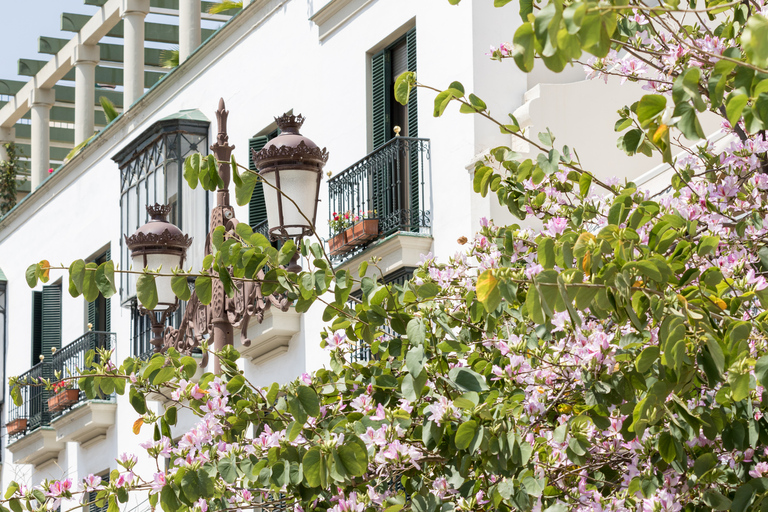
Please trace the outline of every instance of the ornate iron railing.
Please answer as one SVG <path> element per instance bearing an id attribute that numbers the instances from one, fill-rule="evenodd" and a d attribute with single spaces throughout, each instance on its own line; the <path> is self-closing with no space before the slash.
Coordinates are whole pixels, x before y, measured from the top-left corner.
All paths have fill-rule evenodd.
<path id="1" fill-rule="evenodd" d="M 100 348 L 111 349 L 115 342 L 115 334 L 107 332 L 88 332 L 73 342 L 55 352 L 50 360 L 39 363 L 19 377 L 21 381 L 29 384 L 20 388 L 21 402 L 18 406 L 12 403 L 9 409 L 7 429 L 11 429 L 16 421 L 21 422 L 26 421 L 26 426 L 8 434 L 12 437 L 17 437 L 43 426 L 49 425 L 51 421 L 65 412 L 69 407 L 56 411 L 50 411 L 48 401 L 55 394 L 51 391 L 47 390 L 40 384 L 41 378 L 54 381 L 57 371 L 63 377 L 77 374 L 77 370 L 86 368 L 86 355 L 88 351 Z M 80 391 L 79 400 L 85 400 L 84 392 Z"/>
<path id="2" fill-rule="evenodd" d="M 378 220 L 378 238 L 400 231 L 431 234 L 431 216 L 432 208 L 430 139 L 395 137 L 353 165 L 329 180 L 329 220 L 335 213 L 342 215 L 348 212 L 351 219 L 358 217 Z M 361 251 L 365 245 L 348 245 L 345 252 L 335 255 L 335 259 L 345 259 Z M 331 230 L 331 238 L 338 233 Z"/>
<path id="3" fill-rule="evenodd" d="M 254 226 L 253 231 L 255 233 L 260 233 L 266 237 L 268 239 L 270 238 L 269 233 L 269 228 L 268 221 L 266 220 Z"/>
<path id="4" fill-rule="evenodd" d="M 95 352 L 93 362 L 99 362 L 99 357 L 97 353 L 97 349 L 103 349 L 110 350 L 115 344 L 115 333 L 95 331 L 90 331 L 71 343 L 54 353 L 52 360 L 54 371 L 59 373 L 63 377 L 77 375 L 79 370 L 86 369 L 86 356 L 88 352 L 92 350 Z M 52 420 L 64 413 L 70 407 L 50 412 L 50 418 Z M 84 392 L 80 390 L 79 397 L 79 402 L 86 399 Z"/>
<path id="5" fill-rule="evenodd" d="M 20 386 L 21 404 L 17 405 L 12 402 L 9 409 L 7 429 L 9 437 L 17 437 L 42 426 L 50 424 L 50 415 L 47 402 L 51 395 L 50 391 L 46 390 L 40 383 L 41 379 L 53 379 L 53 365 L 49 362 L 40 362 L 19 377 L 19 382 L 27 385 Z"/>

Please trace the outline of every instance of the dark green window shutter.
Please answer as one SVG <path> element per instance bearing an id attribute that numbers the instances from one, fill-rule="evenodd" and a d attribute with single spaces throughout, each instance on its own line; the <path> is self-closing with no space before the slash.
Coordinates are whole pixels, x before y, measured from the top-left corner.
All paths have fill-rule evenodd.
<path id="1" fill-rule="evenodd" d="M 111 298 L 104 299 L 105 309 L 105 332 L 111 332 Z M 105 256 L 105 261 L 111 261 L 111 249 L 107 249 Z"/>
<path id="2" fill-rule="evenodd" d="M 32 291 L 32 358 L 31 365 L 33 366 L 39 363 L 39 357 L 42 353 L 42 292 L 38 291 Z"/>
<path id="3" fill-rule="evenodd" d="M 416 146 L 419 142 L 413 142 L 409 152 L 409 181 L 411 221 L 412 231 L 418 231 L 421 223 L 419 218 L 420 206 L 419 159 L 420 152 Z M 413 88 L 411 92 L 407 106 L 408 132 L 408 137 L 418 137 L 417 89 Z M 416 28 L 409 30 L 406 36 L 408 70 L 415 73 L 417 72 L 417 61 Z"/>
<path id="4" fill-rule="evenodd" d="M 42 292 L 42 329 L 41 342 L 42 353 L 49 362 L 50 360 L 53 348 L 57 349 L 61 348 L 61 308 L 62 304 L 61 289 L 60 285 L 44 286 Z"/>
<path id="5" fill-rule="evenodd" d="M 381 146 L 390 138 L 389 95 L 388 87 L 391 82 L 390 52 L 386 49 L 372 57 L 372 130 L 373 134 L 372 141 L 374 150 Z"/>
<path id="6" fill-rule="evenodd" d="M 267 220 L 267 212 L 264 200 L 263 187 L 262 183 L 258 181 L 255 186 L 249 205 L 249 225 L 253 228 Z M 255 171 L 257 170 L 253 162 L 253 151 L 257 152 L 263 148 L 269 140 L 269 136 L 260 136 L 249 139 L 249 169 Z"/>
<path id="7" fill-rule="evenodd" d="M 98 330 L 98 298 L 92 302 L 87 302 L 87 323 L 91 325 L 94 331 Z"/>

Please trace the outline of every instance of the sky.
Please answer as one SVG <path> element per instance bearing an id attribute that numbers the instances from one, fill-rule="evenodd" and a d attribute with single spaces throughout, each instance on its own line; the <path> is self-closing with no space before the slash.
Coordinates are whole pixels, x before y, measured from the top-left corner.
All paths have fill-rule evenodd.
<path id="1" fill-rule="evenodd" d="M 0 32 L 0 79 L 13 79 L 27 81 L 29 77 L 19 78 L 18 73 L 18 67 L 17 62 L 19 58 L 25 58 L 43 60 L 49 60 L 51 56 L 37 54 L 38 38 L 43 35 L 70 39 L 73 34 L 60 31 L 60 20 L 62 11 L 83 14 L 92 14 L 98 9 L 93 6 L 85 6 L 82 0 L 0 0 L 0 10 L 3 14 L 3 28 Z"/>

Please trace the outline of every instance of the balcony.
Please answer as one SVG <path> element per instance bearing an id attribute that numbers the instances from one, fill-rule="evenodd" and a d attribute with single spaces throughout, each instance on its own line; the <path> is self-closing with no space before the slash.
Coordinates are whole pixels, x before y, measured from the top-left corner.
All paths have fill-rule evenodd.
<path id="1" fill-rule="evenodd" d="M 42 464 L 56 458 L 68 440 L 89 444 L 105 437 L 107 428 L 115 423 L 115 404 L 111 397 L 98 400 L 87 400 L 83 392 L 75 389 L 61 391 L 57 393 L 32 385 L 21 389 L 22 402 L 20 406 L 10 405 L 7 430 L 10 440 L 8 448 L 13 454 L 14 463 Z M 86 353 L 97 348 L 109 349 L 114 345 L 115 333 L 89 332 L 73 342 L 54 353 L 50 361 L 43 361 L 19 377 L 29 383 L 39 382 L 40 378 L 55 380 L 56 372 L 61 372 L 61 376 L 73 375 L 86 366 Z M 66 391 L 71 392 L 69 398 Z"/>
<path id="2" fill-rule="evenodd" d="M 403 137 L 395 137 L 361 160 L 329 180 L 329 220 L 336 212 L 341 218 L 340 226 L 330 231 L 329 254 L 342 269 L 363 253 L 386 257 L 392 261 L 382 261 L 391 270 L 404 266 L 417 264 L 421 253 L 428 252 L 431 245 L 431 221 L 432 207 L 430 141 L 426 139 Z"/>

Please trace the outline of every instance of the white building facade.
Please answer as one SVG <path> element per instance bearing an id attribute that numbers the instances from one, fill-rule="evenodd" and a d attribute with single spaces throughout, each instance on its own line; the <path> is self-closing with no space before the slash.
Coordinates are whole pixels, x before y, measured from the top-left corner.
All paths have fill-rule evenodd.
<path id="1" fill-rule="evenodd" d="M 307 117 L 301 132 L 331 153 L 320 191 L 317 221 L 320 237 L 330 238 L 327 223 L 334 213 L 374 212 L 380 230 L 372 239 L 334 257 L 340 268 L 354 268 L 376 255 L 385 281 L 407 278 L 425 253 L 444 260 L 458 249 L 457 238 L 474 234 L 481 216 L 512 220 L 493 199 L 483 199 L 472 193 L 472 163 L 492 147 L 514 143 L 493 124 L 450 107 L 442 118 L 432 117 L 434 94 L 420 88 L 407 108 L 399 106 L 391 95 L 393 80 L 402 70 L 416 71 L 419 82 L 440 88 L 456 80 L 485 101 L 499 119 L 511 111 L 532 130 L 565 126 L 588 102 L 556 100 L 602 95 L 601 110 L 590 114 L 597 134 L 565 133 L 557 142 L 579 148 L 585 168 L 596 167 L 598 176 L 638 176 L 653 166 L 649 161 L 628 158 L 612 146 L 593 151 L 594 143 L 612 129 L 615 111 L 623 105 L 626 89 L 582 82 L 581 69 L 559 77 L 544 71 L 525 76 L 511 61 L 496 63 L 487 57 L 488 47 L 510 39 L 520 21 L 515 8 L 495 9 L 490 0 L 465 0 L 453 7 L 445 0 L 253 0 L 208 38 L 200 29 L 202 7 L 198 1 L 96 0 L 99 11 L 0 109 L 1 138 L 30 146 L 31 193 L 0 221 L 0 266 L 4 275 L 1 307 L 5 338 L 5 377 L 25 374 L 50 377 L 53 370 L 79 365 L 88 348 L 110 345 L 117 363 L 128 357 L 146 355 L 150 349 L 147 319 L 137 312 L 133 281 L 122 277 L 117 295 L 89 304 L 68 294 L 66 272 L 52 270 L 50 282 L 30 290 L 24 278 L 27 266 L 44 258 L 53 264 L 112 259 L 123 269 L 129 266 L 124 238 L 147 220 L 143 207 L 154 202 L 172 205 L 171 220 L 194 239 L 187 265 L 200 267 L 213 196 L 188 187 L 182 176 L 183 156 L 195 151 L 206 153 L 216 134 L 215 110 L 221 97 L 229 110 L 228 134 L 238 163 L 249 163 L 248 148 L 258 149 L 277 133 L 274 117 L 290 111 Z M 32 485 L 44 479 L 108 474 L 122 452 L 135 453 L 151 433 L 133 434 L 131 427 L 138 416 L 125 395 L 90 401 L 83 397 L 52 411 L 43 390 L 26 390 L 22 407 L 14 406 L 4 387 L 2 487 L 13 480 Z M 323 366 L 328 358 L 319 346 L 323 308 L 316 307 L 303 314 L 269 310 L 261 323 L 250 323 L 251 347 L 243 347 L 240 363 L 250 381 L 258 385 L 288 381 Z M 82 142 L 99 126 L 97 62 L 106 55 L 99 38 L 122 28 L 124 44 L 122 75 L 122 113 L 67 163 L 48 174 L 57 149 Z M 145 27 L 147 14 L 159 13 L 173 4 L 182 64 L 145 91 L 147 73 L 160 72 L 144 60 L 154 55 L 142 42 L 157 27 Z M 71 137 L 56 145 L 58 128 L 49 125 L 57 107 L 75 110 Z M 266 211 L 257 194 L 250 206 L 235 207 L 237 218 L 262 230 Z M 57 104 L 56 93 L 70 87 L 61 78 L 75 69 L 75 106 Z M 141 460 L 137 472 L 150 475 L 149 460 Z M 173 435 L 183 433 L 191 418 L 182 418 Z M 144 509 L 148 505 L 133 501 L 128 508 Z M 30 111 L 31 124 L 17 124 Z M 151 404 L 161 410 L 162 400 Z"/>

